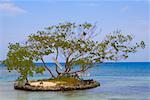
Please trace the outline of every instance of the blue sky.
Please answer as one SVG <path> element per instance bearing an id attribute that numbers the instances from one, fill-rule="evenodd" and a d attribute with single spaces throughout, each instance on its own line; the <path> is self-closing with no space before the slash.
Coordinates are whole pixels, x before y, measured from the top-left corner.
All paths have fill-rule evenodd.
<path id="1" fill-rule="evenodd" d="M 140 51 L 135 54 L 131 54 L 129 58 L 125 61 L 139 62 L 137 61 L 146 62 L 150 61 L 150 45 L 149 41 L 150 37 L 150 26 L 149 15 L 150 11 L 149 4 L 150 6 L 150 1 L 146 0 L 41 0 L 0 0 L 0 60 L 2 60 L 6 58 L 7 51 L 8 51 L 7 47 L 9 42 L 13 43 L 18 42 L 23 42 L 26 40 L 28 35 L 44 28 L 50 25 L 66 22 L 74 22 L 78 23 L 89 22 L 93 23 L 97 22 L 97 27 L 102 30 L 99 37 L 96 39 L 100 40 L 107 34 L 114 31 L 115 30 L 120 29 L 125 34 L 133 34 L 135 37 L 135 41 L 138 42 L 141 40 L 145 41 L 147 47 L 143 50 L 138 50 Z M 49 57 L 44 58 L 47 62 L 49 61 Z M 59 60 L 62 61 L 61 57 Z"/>

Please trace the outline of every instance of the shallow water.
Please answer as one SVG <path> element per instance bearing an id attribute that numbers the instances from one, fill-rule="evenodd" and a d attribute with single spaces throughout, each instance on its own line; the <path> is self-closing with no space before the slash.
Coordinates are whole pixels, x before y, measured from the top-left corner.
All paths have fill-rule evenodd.
<path id="1" fill-rule="evenodd" d="M 91 76 L 89 77 L 83 77 L 85 78 L 92 79 L 92 78 L 100 82 L 101 86 L 96 88 L 84 90 L 78 90 L 61 92 L 33 92 L 17 90 L 14 90 L 13 86 L 14 80 L 15 80 L 17 75 L 15 72 L 9 73 L 7 72 L 5 67 L 0 66 L 0 100 L 150 100 L 150 63 L 107 63 L 105 64 L 96 64 L 94 68 L 90 70 Z M 37 79 L 45 77 L 49 77 L 48 73 L 44 73 L 44 76 L 38 75 L 31 79 Z M 52 64 L 47 64 L 50 65 L 54 65 Z"/>

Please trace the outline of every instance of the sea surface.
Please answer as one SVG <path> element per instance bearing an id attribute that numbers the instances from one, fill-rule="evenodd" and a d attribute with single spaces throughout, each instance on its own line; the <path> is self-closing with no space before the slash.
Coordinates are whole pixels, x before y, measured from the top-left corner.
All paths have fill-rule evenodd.
<path id="1" fill-rule="evenodd" d="M 82 78 L 88 79 L 92 79 L 96 80 L 100 82 L 101 86 L 96 88 L 84 90 L 79 90 L 69 91 L 61 92 L 63 91 L 57 92 L 32 92 L 19 90 L 15 90 L 13 87 L 14 83 L 17 78 L 18 74 L 14 72 L 9 73 L 3 65 L 0 65 L 0 100 L 150 100 L 150 63 L 146 62 L 140 62 L 136 63 L 132 62 L 133 63 L 111 63 L 95 64 L 93 68 L 88 71 L 88 74 L 90 74 L 90 76 L 83 76 Z M 46 72 L 42 75 L 37 75 L 34 77 L 29 79 L 36 79 L 49 78 L 49 74 L 50 73 Z M 48 66 L 53 69 L 55 64 L 51 63 L 47 63 Z M 42 65 L 39 63 L 37 63 L 37 65 Z"/>

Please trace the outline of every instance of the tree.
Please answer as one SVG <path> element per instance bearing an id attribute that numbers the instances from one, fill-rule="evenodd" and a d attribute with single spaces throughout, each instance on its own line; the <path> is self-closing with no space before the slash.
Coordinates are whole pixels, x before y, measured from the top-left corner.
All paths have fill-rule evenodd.
<path id="1" fill-rule="evenodd" d="M 33 77 L 33 74 L 36 73 L 40 73 L 42 74 L 45 70 L 44 71 L 43 67 L 36 67 L 35 63 L 34 65 L 32 54 L 29 51 L 27 46 L 22 46 L 18 43 L 14 44 L 10 44 L 8 48 L 9 48 L 9 51 L 7 55 L 7 59 L 3 61 L 3 65 L 4 64 L 6 65 L 8 70 L 10 71 L 13 70 L 17 71 L 20 75 L 18 78 L 18 81 L 23 82 L 25 79 L 27 84 L 28 83 L 28 79 L 27 77 L 29 76 Z"/>
<path id="2" fill-rule="evenodd" d="M 31 37 L 39 46 L 43 45 L 44 46 L 49 50 L 51 50 L 54 54 L 55 52 L 55 59 L 57 60 L 59 56 L 63 57 L 65 62 L 64 70 L 63 72 L 58 71 L 58 67 L 56 64 L 56 71 L 58 75 L 69 73 L 67 74 L 71 74 L 79 72 L 83 72 L 87 70 L 92 67 L 92 64 L 96 62 L 100 62 L 109 61 L 107 60 L 115 61 L 128 58 L 128 54 L 130 53 L 134 53 L 136 52 L 138 48 L 144 48 L 145 46 L 144 42 L 142 40 L 141 43 L 137 43 L 133 46 L 131 43 L 133 39 L 134 38 L 130 35 L 126 35 L 126 36 L 121 33 L 121 31 L 117 31 L 107 35 L 105 39 L 104 40 L 100 42 L 100 40 L 94 40 L 94 37 L 99 35 L 97 34 L 95 30 L 96 30 L 96 25 L 93 25 L 89 23 L 85 23 L 77 25 L 78 24 L 72 23 L 63 23 L 65 24 L 60 23 L 60 24 L 48 27 L 45 31 L 40 31 L 36 34 L 30 35 L 30 39 Z M 76 65 L 80 65 L 81 69 L 77 71 L 72 71 L 72 68 Z M 127 45 L 130 43 L 131 45 Z"/>
<path id="3" fill-rule="evenodd" d="M 45 56 L 51 55 L 51 57 L 54 57 L 57 61 L 59 57 L 64 58 L 65 64 L 65 66 L 63 66 L 63 70 L 59 70 L 57 63 L 55 69 L 57 76 L 61 76 L 67 74 L 72 75 L 70 74 L 75 74 L 84 72 L 88 70 L 89 68 L 93 67 L 92 64 L 97 63 L 102 63 L 109 60 L 113 61 L 117 61 L 123 59 L 127 59 L 130 53 L 136 53 L 138 48 L 144 48 L 146 44 L 142 41 L 133 45 L 132 41 L 133 39 L 134 38 L 130 35 L 123 35 L 120 31 L 116 31 L 112 33 L 106 35 L 106 37 L 102 40 L 95 40 L 94 38 L 99 36 L 99 34 L 96 30 L 96 25 L 93 25 L 89 23 L 78 24 L 72 23 L 59 23 L 61 24 L 51 26 L 47 28 L 43 31 L 39 31 L 35 34 L 33 34 L 29 35 L 28 39 L 24 46 L 20 46 L 18 43 L 14 45 L 9 45 L 9 50 L 6 61 L 5 59 L 4 62 L 6 66 L 7 64 L 8 69 L 12 70 L 16 70 L 20 73 L 22 77 L 27 77 L 28 73 L 31 77 L 33 72 L 36 68 L 33 62 L 36 61 L 41 60 L 45 69 L 49 71 L 51 76 L 55 78 L 55 76 L 51 70 L 45 63 L 44 59 L 42 58 Z M 80 70 L 72 70 L 75 66 L 76 65 L 80 66 Z M 20 72 L 24 70 L 25 69 L 23 68 L 28 69 L 27 72 Z M 39 72 L 43 72 L 45 70 L 43 70 Z M 17 57 L 17 60 L 15 58 L 13 57 Z M 14 62 L 10 64 L 10 62 Z M 19 52 L 20 54 L 17 53 Z M 26 73 L 25 75 L 23 74 Z"/>
<path id="4" fill-rule="evenodd" d="M 32 56 L 35 60 L 36 61 L 41 60 L 43 64 L 43 65 L 48 71 L 52 77 L 55 77 L 50 68 L 46 66 L 46 64 L 43 58 L 43 57 L 52 53 L 53 53 L 51 47 L 51 45 L 48 45 L 52 42 L 48 40 L 52 40 L 47 36 L 43 34 L 45 33 L 41 31 L 40 33 L 40 31 L 36 32 L 40 35 L 36 35 L 34 34 L 29 36 L 29 38 L 27 42 L 26 41 L 26 45 L 28 45 L 29 50 L 32 54 Z"/>

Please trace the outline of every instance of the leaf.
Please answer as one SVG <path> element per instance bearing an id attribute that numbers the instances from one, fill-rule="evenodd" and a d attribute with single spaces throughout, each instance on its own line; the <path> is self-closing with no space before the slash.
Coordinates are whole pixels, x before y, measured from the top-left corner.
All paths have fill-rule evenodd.
<path id="1" fill-rule="evenodd" d="M 42 74 L 45 70 L 45 68 L 43 67 L 37 67 L 35 71 L 37 72 L 35 73 L 41 73 Z"/>

